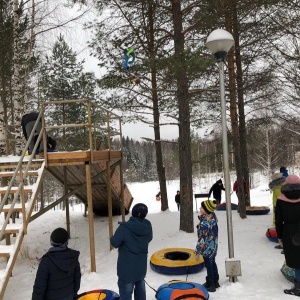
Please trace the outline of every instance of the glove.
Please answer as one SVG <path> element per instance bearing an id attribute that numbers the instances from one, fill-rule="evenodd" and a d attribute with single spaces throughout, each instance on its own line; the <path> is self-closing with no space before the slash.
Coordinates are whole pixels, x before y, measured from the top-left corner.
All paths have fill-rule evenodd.
<path id="1" fill-rule="evenodd" d="M 278 241 L 281 247 L 283 248 L 283 244 L 282 239 L 278 239 Z"/>

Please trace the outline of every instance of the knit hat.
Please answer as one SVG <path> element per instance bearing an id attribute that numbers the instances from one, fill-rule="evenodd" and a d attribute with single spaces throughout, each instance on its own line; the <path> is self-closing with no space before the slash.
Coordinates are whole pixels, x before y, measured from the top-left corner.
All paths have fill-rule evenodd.
<path id="1" fill-rule="evenodd" d="M 57 228 L 51 233 L 50 240 L 52 246 L 59 246 L 66 243 L 68 241 L 69 237 L 68 232 L 63 228 Z"/>
<path id="2" fill-rule="evenodd" d="M 213 213 L 216 208 L 216 201 L 214 200 L 206 200 L 202 202 L 201 201 L 201 206 L 205 211 L 208 214 Z"/>
<path id="3" fill-rule="evenodd" d="M 300 184 L 300 178 L 296 175 L 289 175 L 286 179 L 286 184 Z"/>
<path id="4" fill-rule="evenodd" d="M 135 217 L 143 219 L 145 218 L 148 212 L 148 208 L 145 204 L 141 203 L 139 203 L 135 205 L 132 209 L 132 216 Z"/>

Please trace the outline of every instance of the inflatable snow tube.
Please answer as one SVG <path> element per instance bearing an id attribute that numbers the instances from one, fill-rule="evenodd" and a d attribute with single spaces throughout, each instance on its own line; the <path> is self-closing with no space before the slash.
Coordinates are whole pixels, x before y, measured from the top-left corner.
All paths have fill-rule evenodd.
<path id="1" fill-rule="evenodd" d="M 269 213 L 270 212 L 270 208 L 265 206 L 246 206 L 246 215 L 264 215 Z"/>
<path id="2" fill-rule="evenodd" d="M 293 268 L 288 267 L 286 264 L 286 263 L 285 261 L 280 270 L 284 276 L 288 281 L 293 282 L 295 281 L 295 269 Z"/>
<path id="3" fill-rule="evenodd" d="M 209 294 L 205 287 L 197 283 L 177 280 L 173 280 L 160 286 L 157 291 L 155 297 L 159 300 L 193 299 L 194 300 L 202 299 L 204 300 L 209 299 Z"/>
<path id="4" fill-rule="evenodd" d="M 185 248 L 167 248 L 158 251 L 153 254 L 150 259 L 150 265 L 153 270 L 159 273 L 170 275 L 179 275 L 190 274 L 199 272 L 203 269 L 204 265 L 204 261 L 202 255 L 198 261 L 196 259 L 195 251 L 191 249 Z"/>
<path id="5" fill-rule="evenodd" d="M 82 293 L 83 294 L 78 295 L 77 300 L 120 300 L 120 296 L 116 293 L 113 291 L 105 289 L 97 289 L 99 290 L 94 290 Z"/>
<path id="6" fill-rule="evenodd" d="M 216 206 L 216 210 L 221 211 L 226 211 L 226 202 L 224 202 Z M 236 210 L 238 209 L 238 205 L 237 204 L 231 203 L 231 210 Z"/>
<path id="7" fill-rule="evenodd" d="M 266 232 L 266 236 L 271 242 L 275 242 L 277 243 L 279 242 L 277 237 L 277 233 L 275 228 L 268 228 Z"/>

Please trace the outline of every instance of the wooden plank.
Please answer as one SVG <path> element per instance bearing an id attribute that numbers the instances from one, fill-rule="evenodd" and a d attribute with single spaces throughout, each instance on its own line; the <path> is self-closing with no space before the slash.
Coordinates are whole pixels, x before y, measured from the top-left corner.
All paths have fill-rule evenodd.
<path id="1" fill-rule="evenodd" d="M 10 224 L 7 224 L 5 229 L 4 233 L 11 234 L 18 233 L 22 228 L 23 227 L 22 224 L 18 223 L 14 223 Z M 0 225 L 1 228 L 4 225 Z"/>
<path id="2" fill-rule="evenodd" d="M 11 254 L 14 248 L 14 245 L 0 245 L 0 257 L 6 257 L 6 258 L 10 257 Z"/>
<path id="3" fill-rule="evenodd" d="M 31 186 L 24 186 L 23 191 L 27 193 L 32 192 L 33 187 Z M 0 187 L 0 194 L 5 194 L 6 192 L 8 187 L 7 186 L 5 187 Z M 18 188 L 19 187 L 11 187 L 10 192 L 8 193 L 12 193 L 12 194 L 17 192 Z"/>
<path id="4" fill-rule="evenodd" d="M 0 166 L 0 170 L 8 170 L 10 169 L 14 170 L 16 169 L 18 165 L 14 163 L 15 164 L 11 164 L 5 163 L 6 164 L 1 163 Z M 41 167 L 42 163 L 45 160 L 40 160 L 41 162 L 36 163 L 32 163 L 30 166 L 31 169 L 39 169 Z M 28 163 L 27 161 L 23 163 L 23 165 L 27 165 Z"/>
<path id="5" fill-rule="evenodd" d="M 3 171 L 5 172 L 0 172 L 0 177 L 12 177 L 14 173 L 14 171 Z M 38 174 L 38 170 L 30 170 L 27 172 L 27 176 L 37 176 Z"/>
<path id="6" fill-rule="evenodd" d="M 21 203 L 17 203 L 19 204 L 15 204 L 13 210 L 11 211 L 16 212 L 22 212 L 22 207 Z M 3 212 L 8 212 L 11 206 L 9 203 L 8 205 L 4 205 L 2 211 Z M 26 204 L 25 205 L 26 207 Z"/>

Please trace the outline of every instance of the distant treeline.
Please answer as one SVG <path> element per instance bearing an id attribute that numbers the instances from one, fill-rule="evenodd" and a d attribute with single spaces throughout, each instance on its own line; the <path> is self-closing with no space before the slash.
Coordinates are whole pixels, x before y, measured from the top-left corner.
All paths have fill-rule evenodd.
<path id="1" fill-rule="evenodd" d="M 300 151 L 299 136 L 297 133 L 290 130 L 291 126 L 271 127 L 265 124 L 256 124 L 250 123 L 248 129 L 248 156 L 250 173 L 257 171 L 264 171 L 266 175 L 278 171 L 281 165 L 288 166 L 295 165 L 295 154 Z M 148 141 L 137 141 L 125 136 L 123 140 L 124 176 L 125 181 L 130 182 L 142 182 L 158 180 L 157 175 L 155 150 L 155 146 L 154 142 Z M 204 138 L 193 136 L 191 143 L 192 147 L 193 173 L 198 175 L 211 173 L 222 172 L 222 138 L 220 133 L 215 132 Z M 179 179 L 179 168 L 178 145 L 177 140 L 162 142 L 164 164 L 167 180 Z M 235 172 L 235 167 L 230 134 L 229 136 L 230 170 Z"/>

